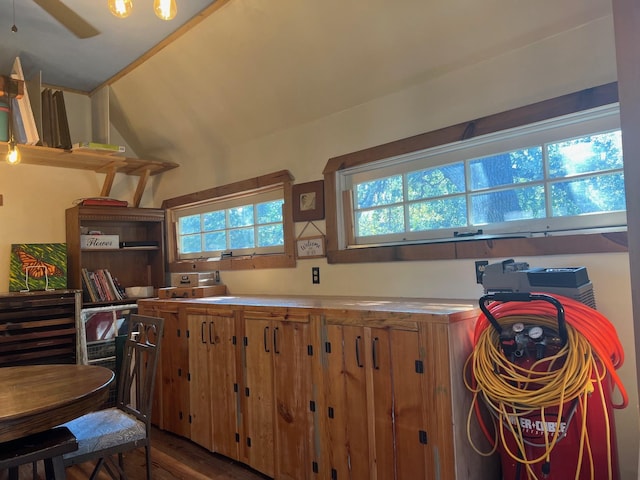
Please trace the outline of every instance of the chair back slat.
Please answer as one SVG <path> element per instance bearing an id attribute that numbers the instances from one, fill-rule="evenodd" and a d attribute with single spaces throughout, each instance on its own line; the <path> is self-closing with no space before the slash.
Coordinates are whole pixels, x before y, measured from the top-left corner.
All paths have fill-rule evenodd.
<path id="1" fill-rule="evenodd" d="M 120 375 L 117 401 L 116 406 L 128 413 L 133 415 L 150 427 L 151 412 L 156 373 L 158 363 L 163 332 L 164 318 L 154 317 L 132 314 L 129 319 L 128 336 L 124 344 L 123 361 Z"/>

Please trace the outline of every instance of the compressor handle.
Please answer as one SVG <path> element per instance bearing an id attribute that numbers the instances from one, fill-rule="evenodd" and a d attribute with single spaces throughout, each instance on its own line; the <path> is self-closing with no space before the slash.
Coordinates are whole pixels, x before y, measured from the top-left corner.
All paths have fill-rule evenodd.
<path id="1" fill-rule="evenodd" d="M 498 292 L 490 294 L 486 294 L 479 299 L 479 304 L 480 308 L 499 335 L 502 331 L 502 327 L 494 316 L 489 310 L 487 306 L 487 302 L 492 301 L 499 301 L 504 303 L 513 301 L 520 302 L 528 302 L 536 300 L 541 300 L 552 304 L 557 309 L 558 333 L 563 347 L 567 343 L 568 335 L 566 325 L 564 306 L 554 297 L 544 294 L 539 294 L 512 292 Z"/>

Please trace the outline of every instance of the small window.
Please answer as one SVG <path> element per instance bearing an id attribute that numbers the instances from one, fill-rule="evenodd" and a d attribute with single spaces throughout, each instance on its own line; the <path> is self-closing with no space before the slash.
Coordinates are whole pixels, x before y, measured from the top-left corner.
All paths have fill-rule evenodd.
<path id="1" fill-rule="evenodd" d="M 268 265 L 273 267 L 292 266 L 293 252 L 293 223 L 291 219 L 291 178 L 288 172 L 279 172 L 270 176 L 260 177 L 164 201 L 169 215 L 169 226 L 170 263 L 207 259 L 207 263 L 218 262 L 212 269 L 225 269 L 224 262 L 231 268 L 256 268 L 262 264 L 254 259 L 269 256 Z M 178 265 L 171 270 L 179 271 L 185 268 Z M 277 256 L 286 257 L 284 262 L 278 262 Z M 249 190 L 246 186 L 263 185 Z M 249 266 L 240 266 L 249 259 Z M 205 269 L 199 262 L 198 267 Z"/>
<path id="2" fill-rule="evenodd" d="M 623 165 L 618 109 L 616 104 L 488 135 L 348 168 L 337 172 L 336 186 L 343 193 L 337 196 L 338 210 L 344 214 L 340 236 L 342 248 L 463 239 L 473 236 L 526 236 L 556 234 L 573 230 L 624 226 L 626 222 Z"/>
<path id="3" fill-rule="evenodd" d="M 203 257 L 219 257 L 224 253 L 230 253 L 234 255 L 247 255 L 284 252 L 283 203 L 284 205 L 283 190 L 253 195 L 240 201 L 234 200 L 223 200 L 195 208 L 187 208 L 176 212 L 177 223 L 178 253 L 180 259 Z"/>

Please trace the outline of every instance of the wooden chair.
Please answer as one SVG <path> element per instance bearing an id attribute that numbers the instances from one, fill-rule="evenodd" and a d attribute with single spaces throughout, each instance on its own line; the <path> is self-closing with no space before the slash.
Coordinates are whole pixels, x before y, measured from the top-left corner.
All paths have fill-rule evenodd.
<path id="1" fill-rule="evenodd" d="M 124 346 L 124 356 L 118 381 L 118 393 L 115 407 L 90 413 L 64 424 L 78 438 L 79 450 L 64 455 L 64 466 L 98 460 L 90 479 L 95 478 L 102 468 L 114 479 L 127 479 L 123 462 L 123 453 L 143 446 L 146 451 L 146 465 L 147 479 L 151 479 L 150 436 L 150 426 L 153 392 L 163 330 L 164 319 L 133 314 L 129 320 L 128 336 Z"/>
<path id="2" fill-rule="evenodd" d="M 44 461 L 47 473 L 46 479 L 65 480 L 65 470 L 62 455 L 77 450 L 78 446 L 76 439 L 67 427 L 57 427 L 52 429 L 0 444 L 0 470 L 9 469 L 8 480 L 19 480 L 19 466 L 31 463 L 33 464 L 33 479 L 38 478 L 36 467 L 38 461 Z"/>

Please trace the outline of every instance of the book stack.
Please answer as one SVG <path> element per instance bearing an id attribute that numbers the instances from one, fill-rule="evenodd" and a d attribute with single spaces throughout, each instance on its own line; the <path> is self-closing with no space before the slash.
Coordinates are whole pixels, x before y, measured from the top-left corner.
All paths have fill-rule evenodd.
<path id="1" fill-rule="evenodd" d="M 117 278 L 113 277 L 107 269 L 100 269 L 93 271 L 89 271 L 85 268 L 82 269 L 83 291 L 86 298 L 93 302 L 106 302 L 122 300 L 127 298 L 125 291 L 119 283 Z"/>
<path id="2" fill-rule="evenodd" d="M 53 148 L 59 148 L 67 150 L 71 149 L 72 145 L 63 91 L 49 88 L 44 88 L 41 93 L 42 111 L 42 145 Z"/>

